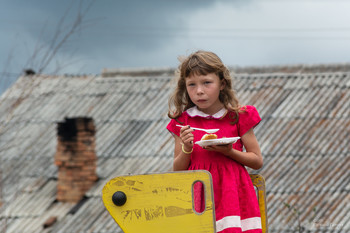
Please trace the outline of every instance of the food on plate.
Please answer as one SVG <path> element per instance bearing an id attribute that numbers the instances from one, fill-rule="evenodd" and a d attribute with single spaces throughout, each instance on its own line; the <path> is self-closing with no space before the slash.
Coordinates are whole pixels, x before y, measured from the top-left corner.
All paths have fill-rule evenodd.
<path id="1" fill-rule="evenodd" d="M 200 139 L 203 140 L 217 139 L 217 135 L 215 134 L 207 134 L 203 135 L 204 136 Z"/>
<path id="2" fill-rule="evenodd" d="M 222 145 L 227 145 L 233 143 L 231 144 L 238 142 L 236 141 L 240 139 L 240 137 L 232 137 L 226 138 L 228 137 L 221 137 L 223 138 L 218 138 L 210 140 L 202 140 L 202 139 L 195 142 L 195 144 L 197 144 L 203 148 L 207 146 Z"/>

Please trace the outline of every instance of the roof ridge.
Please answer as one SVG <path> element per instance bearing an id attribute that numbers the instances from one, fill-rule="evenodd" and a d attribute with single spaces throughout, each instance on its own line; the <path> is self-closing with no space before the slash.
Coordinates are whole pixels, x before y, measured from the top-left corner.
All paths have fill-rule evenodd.
<path id="1" fill-rule="evenodd" d="M 169 74 L 174 74 L 175 69 L 174 68 L 166 67 L 161 67 L 159 68 L 120 68 L 110 69 L 104 68 L 101 73 L 101 76 L 104 77 L 126 76 L 141 76 L 139 75 L 148 76 L 156 75 Z"/>
<path id="2" fill-rule="evenodd" d="M 254 74 L 261 73 L 312 73 L 317 72 L 321 73 L 338 72 L 350 72 L 350 63 L 336 63 L 332 64 L 306 64 L 284 65 L 261 66 L 247 66 L 243 67 L 239 66 L 232 66 L 228 68 L 236 74 L 241 73 Z"/>
<path id="3" fill-rule="evenodd" d="M 304 64 L 282 65 L 277 65 L 255 66 L 228 66 L 229 70 L 237 74 L 242 73 L 250 74 L 267 73 L 312 73 L 316 72 L 320 73 L 339 72 L 350 72 L 350 63 L 334 63 L 332 64 Z M 169 74 L 173 75 L 176 69 L 171 67 L 165 67 L 155 68 L 157 67 L 150 68 L 145 67 L 141 68 L 111 68 L 113 69 L 106 68 L 102 70 L 101 75 L 103 77 L 129 76 L 149 76 L 156 75 Z"/>

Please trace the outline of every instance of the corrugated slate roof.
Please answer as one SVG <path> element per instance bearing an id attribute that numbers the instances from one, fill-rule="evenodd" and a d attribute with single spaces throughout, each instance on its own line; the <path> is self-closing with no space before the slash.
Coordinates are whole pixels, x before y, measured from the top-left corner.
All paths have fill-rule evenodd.
<path id="1" fill-rule="evenodd" d="M 153 69 L 148 70 L 105 70 L 101 76 L 23 76 L 0 97 L 0 159 L 2 175 L 2 203 L 0 214 L 0 231 L 15 232 L 122 232 L 105 209 L 101 199 L 101 191 L 106 182 L 115 176 L 129 174 L 139 174 L 170 171 L 172 167 L 173 139 L 165 128 L 169 120 L 167 116 L 167 101 L 175 83 L 172 69 Z M 263 120 L 255 130 L 264 156 L 264 167 L 258 171 L 248 171 L 261 173 L 266 178 L 269 232 L 295 232 L 298 228 L 298 223 L 309 232 L 350 232 L 350 226 L 350 96 L 350 65 L 334 65 L 330 66 L 302 66 L 290 67 L 236 68 L 234 86 L 242 103 L 256 106 Z M 96 150 L 98 158 L 97 171 L 99 179 L 79 204 L 61 203 L 55 200 L 57 168 L 54 164 L 54 156 L 56 149 L 56 124 L 66 118 L 84 116 L 93 118 L 96 126 Z M 52 215 L 59 219 L 53 226 L 44 229 L 43 224 Z"/>

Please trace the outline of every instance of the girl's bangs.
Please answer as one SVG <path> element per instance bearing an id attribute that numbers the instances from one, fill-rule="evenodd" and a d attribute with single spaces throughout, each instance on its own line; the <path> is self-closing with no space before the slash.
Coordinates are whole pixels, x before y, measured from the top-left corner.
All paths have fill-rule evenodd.
<path id="1" fill-rule="evenodd" d="M 206 65 L 205 66 L 203 65 L 198 64 L 198 65 L 190 67 L 191 66 L 187 66 L 185 72 L 185 77 L 188 77 L 194 75 L 206 75 L 210 73 L 214 73 L 217 71 L 211 67 L 210 67 Z"/>

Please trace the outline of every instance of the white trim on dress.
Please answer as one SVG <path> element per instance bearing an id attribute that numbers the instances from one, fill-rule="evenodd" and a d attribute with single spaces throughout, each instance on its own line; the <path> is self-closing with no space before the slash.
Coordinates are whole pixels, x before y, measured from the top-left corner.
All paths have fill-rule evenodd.
<path id="1" fill-rule="evenodd" d="M 213 115 L 210 115 L 203 112 L 198 109 L 197 106 L 195 106 L 186 110 L 189 116 L 193 117 L 197 116 L 204 117 L 204 118 L 209 117 L 213 118 L 218 119 L 222 118 L 226 113 L 228 111 L 224 108 L 223 108 Z"/>
<path id="2" fill-rule="evenodd" d="M 262 229 L 261 220 L 261 218 L 259 217 L 254 217 L 241 220 L 240 216 L 228 216 L 216 221 L 216 228 L 217 232 L 223 231 L 224 230 L 228 228 L 241 228 L 243 232 L 246 231 L 254 229 Z"/>

